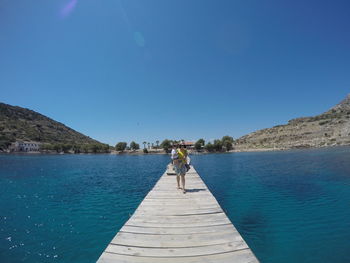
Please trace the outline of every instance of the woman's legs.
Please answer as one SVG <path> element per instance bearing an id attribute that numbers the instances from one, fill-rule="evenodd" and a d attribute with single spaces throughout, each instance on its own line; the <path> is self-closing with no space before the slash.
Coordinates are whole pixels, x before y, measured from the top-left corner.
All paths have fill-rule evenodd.
<path id="1" fill-rule="evenodd" d="M 180 176 L 178 175 L 176 175 L 177 183 L 177 188 L 180 189 L 181 189 L 180 186 Z"/>
<path id="2" fill-rule="evenodd" d="M 185 187 L 185 180 L 186 168 L 184 164 L 182 163 L 174 162 L 175 166 L 175 170 L 177 175 L 176 174 L 177 184 L 177 188 L 180 189 L 180 177 L 181 175 L 181 180 L 183 192 L 184 193 L 186 192 Z"/>
<path id="3" fill-rule="evenodd" d="M 183 193 L 185 193 L 186 192 L 185 187 L 185 175 L 183 174 L 182 173 L 181 178 Z"/>

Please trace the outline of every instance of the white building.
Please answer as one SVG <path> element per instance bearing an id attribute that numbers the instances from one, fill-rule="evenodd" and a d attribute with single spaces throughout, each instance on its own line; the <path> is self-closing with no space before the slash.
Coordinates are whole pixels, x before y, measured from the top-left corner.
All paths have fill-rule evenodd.
<path id="1" fill-rule="evenodd" d="M 16 141 L 12 146 L 12 150 L 18 152 L 26 152 L 35 151 L 39 151 L 40 147 L 40 143 L 34 142 Z"/>

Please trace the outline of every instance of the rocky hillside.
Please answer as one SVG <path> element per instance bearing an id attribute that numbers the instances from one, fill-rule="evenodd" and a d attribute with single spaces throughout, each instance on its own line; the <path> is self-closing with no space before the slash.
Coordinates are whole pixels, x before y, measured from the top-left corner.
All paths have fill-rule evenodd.
<path id="1" fill-rule="evenodd" d="M 72 129 L 39 113 L 28 109 L 1 103 L 0 104 L 0 149 L 5 149 L 13 142 L 18 140 L 29 141 L 34 141 L 52 145 L 57 144 L 86 145 L 99 144 L 101 143 Z"/>
<path id="2" fill-rule="evenodd" d="M 288 124 L 276 126 L 272 128 L 262 129 L 244 136 L 236 140 L 236 144 L 235 148 L 238 150 L 251 149 L 277 148 L 282 149 L 329 146 L 340 145 L 350 145 L 350 93 L 343 101 L 326 112 L 314 117 L 304 117 L 290 120 Z"/>

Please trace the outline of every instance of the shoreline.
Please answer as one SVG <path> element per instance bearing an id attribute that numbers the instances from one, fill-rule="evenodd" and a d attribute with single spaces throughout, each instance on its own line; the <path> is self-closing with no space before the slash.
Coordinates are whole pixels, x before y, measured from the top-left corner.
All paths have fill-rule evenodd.
<path id="1" fill-rule="evenodd" d="M 116 151 L 96 153 L 74 153 L 70 152 L 66 153 L 60 152 L 61 153 L 53 152 L 33 152 L 35 151 L 29 152 L 0 152 L 0 154 L 17 155 L 93 155 L 97 154 L 122 155 L 168 155 L 171 153 L 167 153 L 163 150 L 153 151 L 150 150 L 148 153 L 144 153 L 142 149 L 142 151 L 130 151 L 118 152 Z M 283 148 L 249 148 L 235 149 L 225 152 L 209 152 L 205 151 L 201 152 L 189 150 L 189 154 L 193 155 L 212 154 L 236 153 L 262 152 L 268 152 L 277 151 L 275 152 L 284 151 L 296 150 L 317 149 L 323 149 L 339 147 L 345 147 L 350 146 L 349 144 L 345 145 L 333 145 L 329 146 L 311 147 L 305 147 Z"/>

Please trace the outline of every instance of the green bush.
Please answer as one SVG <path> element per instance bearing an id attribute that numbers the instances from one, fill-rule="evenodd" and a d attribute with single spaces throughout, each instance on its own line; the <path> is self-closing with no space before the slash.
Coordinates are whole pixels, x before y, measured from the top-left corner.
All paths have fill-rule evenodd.
<path id="1" fill-rule="evenodd" d="M 214 145 L 213 144 L 209 142 L 209 143 L 206 144 L 204 148 L 209 152 L 213 152 L 214 150 Z"/>
<path id="2" fill-rule="evenodd" d="M 199 139 L 195 144 L 194 146 L 197 151 L 199 151 L 204 147 L 205 143 L 204 139 Z"/>
<path id="3" fill-rule="evenodd" d="M 217 139 L 218 140 L 214 140 L 214 144 L 212 145 L 214 145 L 214 149 L 217 151 L 222 151 L 223 145 L 221 140 Z"/>
<path id="4" fill-rule="evenodd" d="M 324 125 L 328 123 L 330 121 L 321 121 L 320 120 L 319 125 Z"/>
<path id="5" fill-rule="evenodd" d="M 11 142 L 7 141 L 5 141 L 1 140 L 0 143 L 0 149 L 2 150 L 6 150 L 11 144 Z"/>
<path id="6" fill-rule="evenodd" d="M 231 142 L 227 140 L 223 142 L 223 147 L 225 147 L 226 151 L 229 151 L 233 149 L 233 145 L 232 142 Z"/>
<path id="7" fill-rule="evenodd" d="M 140 149 L 139 143 L 138 145 L 136 142 L 132 141 L 130 144 L 130 149 L 132 150 L 136 150 Z"/>
<path id="8" fill-rule="evenodd" d="M 222 146 L 227 150 L 225 151 L 229 151 L 233 149 L 233 145 L 234 141 L 233 137 L 229 136 L 223 136 L 221 140 L 222 144 Z"/>
<path id="9" fill-rule="evenodd" d="M 127 145 L 127 143 L 125 142 L 118 142 L 115 147 L 116 151 L 124 151 L 126 149 Z"/>
<path id="10" fill-rule="evenodd" d="M 171 141 L 167 139 L 165 139 L 161 144 L 160 146 L 168 153 L 170 148 L 172 147 L 172 141 Z"/>

